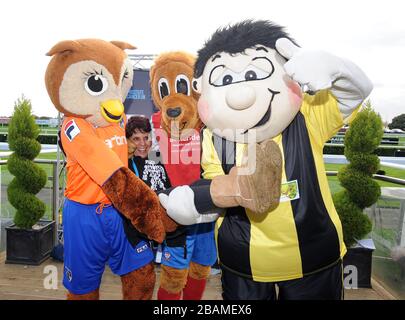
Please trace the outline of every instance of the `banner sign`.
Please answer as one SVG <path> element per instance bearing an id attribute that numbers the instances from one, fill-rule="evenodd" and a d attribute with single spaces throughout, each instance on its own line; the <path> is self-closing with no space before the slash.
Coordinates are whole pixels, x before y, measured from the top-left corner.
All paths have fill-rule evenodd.
<path id="1" fill-rule="evenodd" d="M 149 77 L 149 70 L 135 69 L 134 72 L 133 84 L 124 103 L 125 109 L 125 113 L 130 116 L 133 115 L 142 115 L 150 118 L 152 114 L 158 111 L 154 105 L 152 101 L 151 95 L 151 91 Z"/>

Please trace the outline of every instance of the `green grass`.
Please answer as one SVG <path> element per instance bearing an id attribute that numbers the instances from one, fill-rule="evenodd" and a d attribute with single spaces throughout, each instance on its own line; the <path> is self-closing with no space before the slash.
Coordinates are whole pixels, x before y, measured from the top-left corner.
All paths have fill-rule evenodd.
<path id="1" fill-rule="evenodd" d="M 385 198 L 386 199 L 382 199 L 380 198 L 377 202 L 378 207 L 383 208 L 400 209 L 401 205 L 401 201 L 399 200 L 389 199 L 389 200 Z"/>
<path id="2" fill-rule="evenodd" d="M 397 232 L 394 230 L 386 228 L 375 228 L 373 231 L 374 233 L 387 240 L 390 241 L 393 246 L 395 245 L 397 237 Z"/>
<path id="3" fill-rule="evenodd" d="M 44 218 L 50 219 L 52 216 L 52 193 L 53 181 L 48 178 L 53 176 L 53 164 L 37 164 L 44 169 L 48 177 L 47 181 L 43 191 L 48 192 L 50 196 L 46 196 L 46 210 Z M 6 165 L 1 165 L 0 168 L 1 181 L 2 191 L 6 193 L 6 188 L 14 177 L 8 170 Z M 4 217 L 11 218 L 14 216 L 15 210 L 8 201 L 0 201 L 0 217 Z M 53 153 L 41 154 L 36 159 L 56 159 L 56 152 Z M 4 200 L 6 196 L 4 193 L 2 196 L 3 200 Z M 59 182 L 62 183 L 62 181 Z"/>
<path id="4" fill-rule="evenodd" d="M 343 187 L 341 186 L 337 176 L 328 176 L 328 181 L 331 192 L 333 194 L 343 190 Z M 379 180 L 376 180 L 380 187 L 404 187 L 402 186 L 397 184 Z M 337 171 L 344 165 L 330 164 L 325 164 L 327 172 L 328 171 Z M 389 174 L 387 170 L 386 175 L 390 175 L 397 178 L 405 179 L 405 171 L 399 172 L 400 173 L 394 172 L 390 172 L 390 174 Z M 389 169 L 391 168 L 386 168 Z"/>
<path id="5" fill-rule="evenodd" d="M 52 153 L 45 153 L 38 155 L 37 159 L 56 160 L 57 157 L 57 153 L 55 152 Z M 61 157 L 62 159 L 62 156 Z"/>
<path id="6" fill-rule="evenodd" d="M 58 128 L 40 128 L 40 134 L 57 134 L 59 130 Z M 8 127 L 1 127 L 0 125 L 0 133 L 7 133 L 8 131 Z"/>
<path id="7" fill-rule="evenodd" d="M 404 179 L 405 179 L 405 170 L 397 169 L 384 166 L 381 166 L 380 170 L 381 170 L 385 171 L 385 175 L 397 178 Z M 337 171 L 345 165 L 341 164 L 325 164 L 325 167 L 327 171 Z M 378 181 L 380 182 L 389 184 L 390 183 L 386 182 Z"/>
<path id="8" fill-rule="evenodd" d="M 343 188 L 340 183 L 337 176 L 327 176 L 330 190 L 332 194 L 334 194 L 343 190 Z M 386 171 L 386 175 L 398 178 L 405 179 L 405 170 L 394 169 L 386 167 L 381 168 Z M 393 183 L 388 182 L 379 180 L 376 180 L 380 187 L 404 187 L 404 186 Z M 337 171 L 345 165 L 339 164 L 325 164 L 326 170 L 329 171 Z M 401 202 L 393 200 L 395 201 L 390 201 L 389 206 L 392 208 L 400 208 Z M 387 207 L 387 201 L 379 199 L 377 204 L 382 207 Z"/>
<path id="9" fill-rule="evenodd" d="M 343 189 L 340 184 L 336 176 L 328 176 L 328 181 L 331 193 L 334 194 L 338 192 L 343 190 Z"/>
<path id="10" fill-rule="evenodd" d="M 7 185 L 10 183 L 14 176 L 9 172 L 6 165 L 2 165 L 1 168 L 1 184 L 3 185 Z M 52 177 L 53 171 L 52 165 L 48 164 L 36 164 L 38 165 L 45 170 L 46 174 L 47 174 L 48 178 L 48 179 L 44 188 L 52 188 L 52 182 L 49 178 L 50 177 Z"/>

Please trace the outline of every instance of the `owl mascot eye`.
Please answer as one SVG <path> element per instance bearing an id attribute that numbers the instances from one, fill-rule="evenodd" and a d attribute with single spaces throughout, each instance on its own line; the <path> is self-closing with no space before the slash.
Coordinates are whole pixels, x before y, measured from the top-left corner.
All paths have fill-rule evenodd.
<path id="1" fill-rule="evenodd" d="M 283 28 L 269 21 L 246 20 L 217 30 L 199 51 L 195 66 L 192 87 L 199 94 L 198 109 L 201 120 L 206 126 L 203 136 L 201 165 L 204 179 L 213 179 L 205 199 L 211 199 L 213 207 L 228 208 L 218 220 L 217 240 L 219 260 L 222 267 L 223 299 L 340 299 L 342 292 L 342 259 L 345 253 L 341 223 L 334 207 L 323 164 L 323 146 L 349 120 L 372 90 L 372 84 L 366 75 L 353 62 L 322 51 L 310 51 L 299 47 Z M 184 224 L 207 222 L 209 209 L 201 205 L 202 194 L 196 187 L 176 187 L 169 195 L 158 195 L 172 218 Z M 248 161 L 255 154 L 254 169 L 243 177 L 238 167 L 244 162 L 244 150 L 250 147 L 257 152 L 247 154 Z M 276 296 L 275 283 L 279 287 Z"/>
<path id="2" fill-rule="evenodd" d="M 122 102 L 125 98 L 131 86 L 133 74 L 132 66 L 124 50 L 135 48 L 128 43 L 116 41 L 108 42 L 96 39 L 83 39 L 74 41 L 63 41 L 56 44 L 47 55 L 52 57 L 45 74 L 46 87 L 50 97 L 57 110 L 64 114 L 61 130 L 61 142 L 67 159 L 67 180 L 63 213 L 64 237 L 64 275 L 63 282 L 68 291 L 68 299 L 98 299 L 100 283 L 106 262 L 114 273 L 121 276 L 124 299 L 151 299 L 154 286 L 155 278 L 152 261 L 153 257 L 147 238 L 162 242 L 167 231 L 173 231 L 177 225 L 169 218 L 161 207 L 157 196 L 137 177 L 128 169 L 127 158 L 127 143 L 125 135 L 126 119 Z M 130 220 L 141 236 L 135 244 L 129 242 L 123 229 L 122 216 Z"/>

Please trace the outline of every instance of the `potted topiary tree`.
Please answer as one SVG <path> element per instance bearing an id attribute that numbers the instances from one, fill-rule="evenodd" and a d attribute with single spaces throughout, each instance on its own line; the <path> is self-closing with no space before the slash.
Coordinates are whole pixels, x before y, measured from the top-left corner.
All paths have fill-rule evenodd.
<path id="1" fill-rule="evenodd" d="M 7 162 L 9 172 L 15 176 L 8 186 L 7 192 L 9 201 L 16 209 L 14 220 L 14 224 L 6 229 L 7 242 L 6 255 L 6 263 L 30 264 L 37 265 L 41 263 L 48 257 L 53 247 L 53 242 L 54 222 L 46 221 L 40 221 L 44 214 L 46 209 L 45 203 L 35 196 L 46 184 L 47 176 L 45 171 L 32 161 L 39 153 L 41 149 L 40 143 L 36 140 L 39 134 L 39 129 L 31 112 L 31 104 L 29 100 L 23 97 L 15 103 L 14 111 L 9 124 L 8 133 L 8 141 L 10 150 L 14 152 L 10 156 Z"/>
<path id="2" fill-rule="evenodd" d="M 367 102 L 364 108 L 357 114 L 345 136 L 345 148 L 344 153 L 349 162 L 349 164 L 338 171 L 338 178 L 344 190 L 335 194 L 333 198 L 336 209 L 340 217 L 342 224 L 344 240 L 348 250 L 343 262 L 344 266 L 349 265 L 353 265 L 357 267 L 359 287 L 371 287 L 371 275 L 372 249 L 362 246 L 360 240 L 370 233 L 372 228 L 372 224 L 368 216 L 364 213 L 364 209 L 373 205 L 378 199 L 381 193 L 380 185 L 373 179 L 373 175 L 379 168 L 379 158 L 374 152 L 380 144 L 383 134 L 383 128 L 382 121 L 379 115 L 373 111 L 370 102 Z"/>

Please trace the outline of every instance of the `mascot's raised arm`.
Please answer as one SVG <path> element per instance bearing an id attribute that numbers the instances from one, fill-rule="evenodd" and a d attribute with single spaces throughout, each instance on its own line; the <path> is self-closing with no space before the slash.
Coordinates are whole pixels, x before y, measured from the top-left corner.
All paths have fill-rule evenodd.
<path id="1" fill-rule="evenodd" d="M 70 298 L 98 298 L 98 289 L 106 261 L 108 261 L 113 272 L 123 277 L 124 298 L 134 298 L 151 299 L 155 277 L 151 263 L 153 255 L 146 241 L 140 241 L 135 248 L 131 248 L 123 230 L 120 214 L 128 218 L 136 228 L 151 239 L 162 242 L 166 231 L 173 231 L 177 226 L 166 214 L 154 192 L 127 168 L 127 143 L 125 135 L 126 120 L 122 103 L 131 87 L 133 74 L 132 66 L 124 50 L 135 48 L 127 43 L 114 41 L 110 42 L 94 39 L 84 39 L 73 41 L 63 41 L 56 44 L 48 53 L 52 58 L 46 71 L 45 82 L 50 97 L 54 105 L 64 116 L 61 132 L 61 142 L 67 157 L 67 180 L 64 210 L 64 229 L 65 259 L 64 284 L 70 293 Z"/>
<path id="2" fill-rule="evenodd" d="M 269 139 L 277 145 L 282 155 L 282 175 L 280 204 L 266 212 L 258 213 L 248 207 L 232 206 L 217 221 L 218 234 L 217 241 L 219 258 L 222 270 L 223 298 L 228 299 L 276 299 L 275 283 L 279 288 L 278 299 L 340 299 L 342 291 L 342 273 L 341 260 L 346 251 L 343 239 L 341 223 L 334 207 L 327 180 L 323 160 L 323 146 L 344 124 L 370 93 L 372 89 L 371 81 L 354 63 L 326 52 L 301 49 L 283 28 L 269 21 L 256 21 L 248 20 L 217 30 L 198 53 L 192 86 L 200 95 L 198 106 L 200 118 L 207 127 L 204 131 L 202 147 L 202 166 L 205 179 L 217 179 L 232 171 L 232 166 L 240 166 L 243 162 L 243 153 L 249 144 L 249 137 L 253 137 L 259 147 Z M 183 196 L 183 201 L 170 201 L 176 197 L 175 189 L 168 195 L 160 195 L 160 200 L 174 219 L 183 222 L 189 217 L 203 216 L 199 206 L 200 196 Z M 268 184 L 255 185 L 271 193 Z M 211 185 L 221 189 L 214 180 Z M 223 190 L 227 190 L 228 185 L 224 184 Z M 263 161 L 261 155 L 257 161 Z M 192 207 L 194 211 L 184 209 Z"/>

